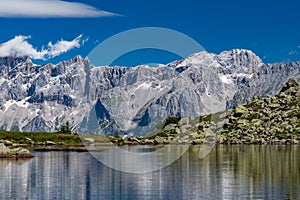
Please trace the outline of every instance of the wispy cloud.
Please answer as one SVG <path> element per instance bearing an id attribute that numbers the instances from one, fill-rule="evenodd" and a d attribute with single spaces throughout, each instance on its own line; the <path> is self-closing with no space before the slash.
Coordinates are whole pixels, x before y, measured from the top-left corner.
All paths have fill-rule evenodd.
<path id="1" fill-rule="evenodd" d="M 295 55 L 299 53 L 295 50 L 291 50 L 288 54 L 289 55 Z"/>
<path id="2" fill-rule="evenodd" d="M 109 16 L 117 15 L 112 13 L 100 10 L 96 8 L 86 4 L 75 2 L 68 2 L 60 0 L 2 0 L 0 2 L 0 17 L 9 18 L 89 18 Z"/>
<path id="3" fill-rule="evenodd" d="M 259 45 L 258 44 L 257 42 L 253 42 L 252 41 L 251 46 L 255 47 Z"/>
<path id="4" fill-rule="evenodd" d="M 263 60 L 270 59 L 272 58 L 273 54 L 272 52 L 271 52 L 267 54 L 262 57 Z"/>
<path id="5" fill-rule="evenodd" d="M 289 56 L 298 55 L 300 54 L 300 50 L 298 49 L 300 49 L 300 45 L 298 46 L 297 47 L 290 50 L 288 54 Z"/>
<path id="6" fill-rule="evenodd" d="M 87 41 L 85 40 L 84 40 L 82 35 L 79 35 L 78 37 L 71 41 L 69 41 L 61 40 L 54 44 L 50 41 L 47 46 L 43 46 L 40 51 L 37 48 L 33 47 L 33 45 L 28 42 L 28 39 L 30 39 L 30 36 L 16 36 L 12 39 L 0 45 L 0 57 L 20 57 L 27 56 L 33 59 L 40 59 L 45 60 L 47 59 L 56 57 L 71 50 L 75 48 L 79 48 Z"/>
<path id="7" fill-rule="evenodd" d="M 84 44 L 85 42 L 85 40 L 82 40 L 82 35 L 78 36 L 78 37 L 71 41 L 67 41 L 63 40 L 59 41 L 55 44 L 52 44 L 52 42 L 49 42 L 48 45 L 49 49 L 48 52 L 48 56 L 52 58 L 61 55 L 63 53 L 65 53 L 74 48 L 80 48 L 81 44 Z"/>

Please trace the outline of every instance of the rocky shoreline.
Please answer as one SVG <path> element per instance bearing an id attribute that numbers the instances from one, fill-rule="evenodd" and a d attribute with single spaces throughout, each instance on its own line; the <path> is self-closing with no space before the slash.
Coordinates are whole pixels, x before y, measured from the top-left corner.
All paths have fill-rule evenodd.
<path id="1" fill-rule="evenodd" d="M 15 148 L 9 148 L 4 145 L 6 144 L 0 143 L 0 159 L 3 158 L 15 159 L 30 158 L 35 157 L 26 149 L 21 147 Z"/>

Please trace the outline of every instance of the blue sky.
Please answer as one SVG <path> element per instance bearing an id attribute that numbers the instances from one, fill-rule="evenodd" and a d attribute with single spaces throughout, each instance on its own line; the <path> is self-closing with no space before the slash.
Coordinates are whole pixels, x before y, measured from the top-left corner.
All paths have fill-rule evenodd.
<path id="1" fill-rule="evenodd" d="M 128 0 L 124 1 L 116 0 L 87 0 L 83 1 L 72 0 L 93 7 L 85 16 L 76 17 L 76 13 L 69 16 L 54 16 L 53 12 L 46 16 L 26 16 L 15 13 L 10 14 L 0 9 L 0 24 L 1 30 L 0 43 L 4 43 L 17 35 L 32 36 L 28 41 L 39 50 L 51 40 L 53 44 L 62 39 L 70 41 L 82 34 L 84 39 L 89 39 L 79 48 L 75 48 L 57 57 L 44 61 L 35 62 L 51 62 L 55 63 L 61 60 L 69 59 L 78 54 L 85 56 L 102 41 L 120 32 L 139 27 L 161 27 L 175 30 L 185 34 L 196 40 L 209 52 L 216 53 L 235 48 L 241 48 L 250 49 L 263 59 L 266 63 L 296 61 L 300 61 L 300 11 L 300 2 L 296 0 L 288 0 L 279 2 L 273 1 L 243 1 L 231 0 L 227 1 L 207 0 L 188 0 L 182 1 L 172 0 L 138 0 Z M 117 64 L 130 65 L 137 63 L 150 62 L 149 58 L 157 62 L 166 62 L 174 60 L 176 56 L 163 52 L 148 51 L 142 52 L 136 52 L 139 56 L 128 55 L 127 57 L 120 58 Z M 97 11 L 104 11 L 114 13 L 119 15 L 113 15 Z M 46 0 L 51 2 L 56 0 Z M 77 8 L 72 8 L 75 12 Z M 133 61 L 134 57 L 138 60 Z M 89 15 L 98 15 L 92 17 Z"/>

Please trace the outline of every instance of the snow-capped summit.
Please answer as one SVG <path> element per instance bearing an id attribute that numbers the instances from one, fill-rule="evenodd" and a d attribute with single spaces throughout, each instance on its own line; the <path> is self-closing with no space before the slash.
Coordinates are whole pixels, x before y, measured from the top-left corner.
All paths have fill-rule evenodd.
<path id="1" fill-rule="evenodd" d="M 238 49 L 228 51 L 224 51 L 218 56 L 218 60 L 221 66 L 222 66 L 225 73 L 232 73 L 249 74 L 249 75 L 257 71 L 259 67 L 261 67 L 263 64 L 262 60 L 255 54 L 251 51 L 250 50 Z"/>

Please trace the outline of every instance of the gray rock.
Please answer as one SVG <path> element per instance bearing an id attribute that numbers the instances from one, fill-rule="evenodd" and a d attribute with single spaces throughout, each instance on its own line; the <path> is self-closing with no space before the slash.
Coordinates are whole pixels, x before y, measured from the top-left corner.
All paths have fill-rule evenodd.
<path id="1" fill-rule="evenodd" d="M 247 113 L 249 111 L 242 105 L 240 105 L 236 107 L 235 110 L 236 113 L 243 114 Z"/>
<path id="2" fill-rule="evenodd" d="M 32 158 L 33 156 L 30 152 L 29 150 L 19 147 L 20 148 L 15 148 L 11 149 L 7 147 L 2 143 L 0 143 L 0 158 L 13 158 L 17 159 L 22 158 Z"/>
<path id="3" fill-rule="evenodd" d="M 93 138 L 84 138 L 83 141 L 85 144 L 94 144 L 95 143 L 95 139 Z"/>
<path id="4" fill-rule="evenodd" d="M 2 143 L 6 146 L 13 146 L 13 142 L 12 142 L 8 140 L 0 140 L 0 143 Z"/>
<path id="5" fill-rule="evenodd" d="M 56 143 L 52 141 L 47 141 L 45 144 L 48 146 L 56 145 Z"/>

